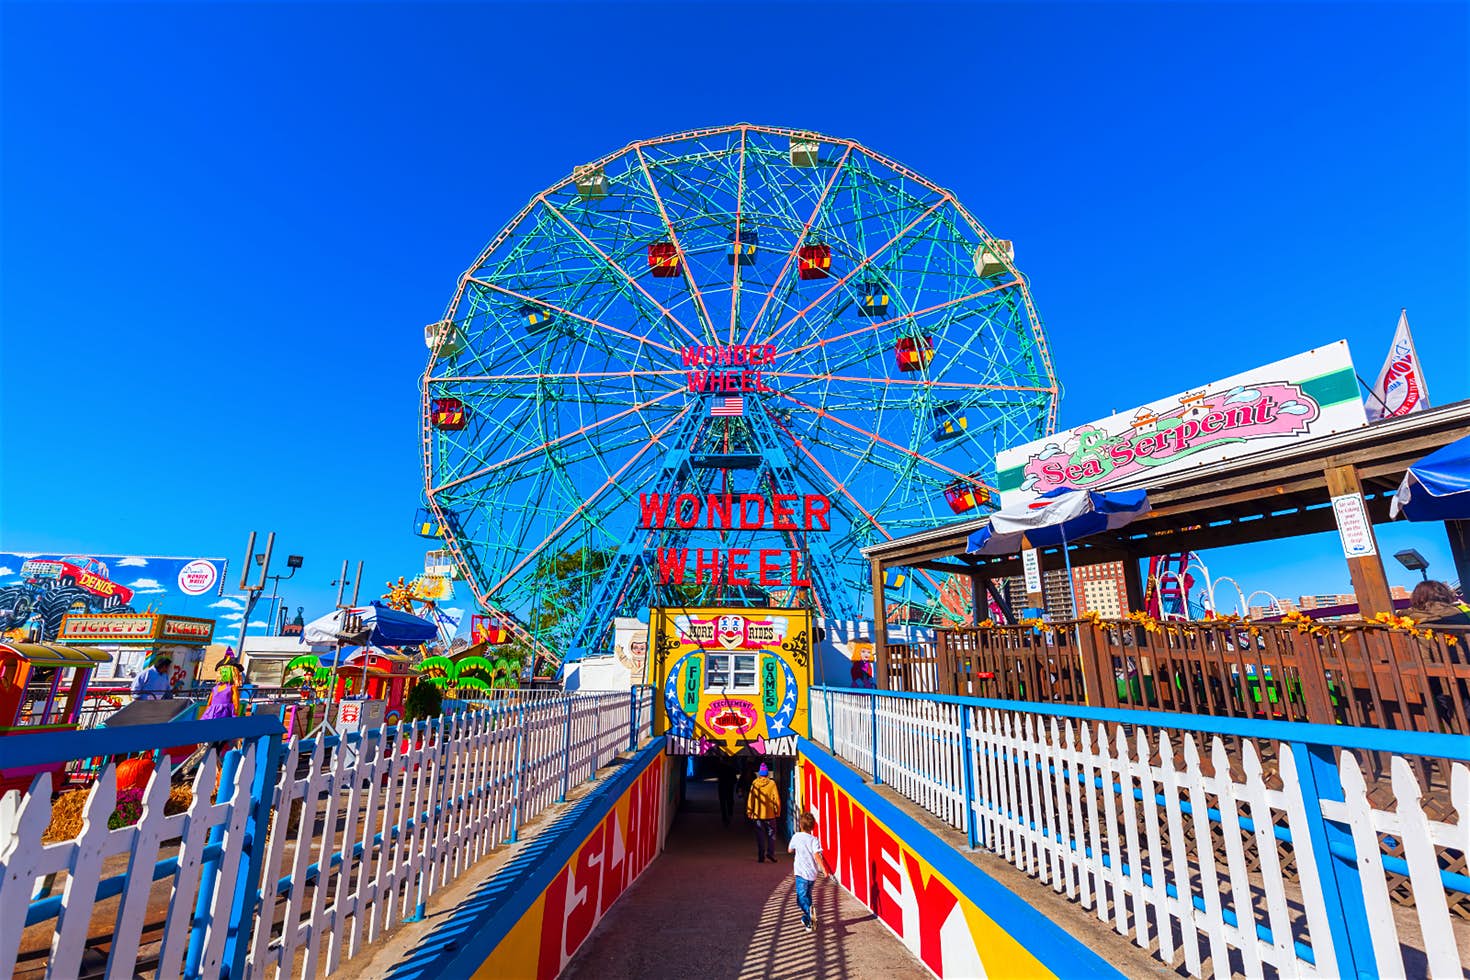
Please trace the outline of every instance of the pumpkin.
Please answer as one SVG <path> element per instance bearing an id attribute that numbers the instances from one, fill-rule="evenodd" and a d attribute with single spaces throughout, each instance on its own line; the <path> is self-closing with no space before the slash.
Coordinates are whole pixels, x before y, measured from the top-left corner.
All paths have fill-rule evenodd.
<path id="1" fill-rule="evenodd" d="M 126 789 L 145 790 L 154 771 L 154 763 L 150 758 L 136 757 L 124 760 L 116 766 L 117 787 L 119 791 Z"/>

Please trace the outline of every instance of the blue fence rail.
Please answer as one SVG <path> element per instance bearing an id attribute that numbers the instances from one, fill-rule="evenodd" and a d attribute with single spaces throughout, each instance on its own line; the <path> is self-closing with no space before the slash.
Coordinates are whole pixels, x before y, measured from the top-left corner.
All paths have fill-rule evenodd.
<path id="1" fill-rule="evenodd" d="M 310 973 L 320 958 L 332 968 L 354 953 L 364 920 L 378 933 L 395 925 L 410 908 L 422 915 L 424 898 L 495 845 L 514 838 L 520 826 L 621 751 L 634 749 L 651 735 L 651 692 L 641 687 L 625 694 L 579 695 L 498 702 L 477 710 L 380 730 L 285 742 L 281 721 L 270 716 L 0 738 L 0 769 L 148 752 L 159 758 L 137 825 L 109 831 L 116 771 L 108 765 L 91 791 L 87 824 L 77 840 L 41 845 L 52 802 L 47 793 L 9 794 L 0 804 L 0 965 L 16 967 L 23 927 L 57 921 L 48 975 L 67 975 L 90 937 L 90 911 L 99 901 L 122 896 L 116 920 L 140 932 L 152 882 L 171 880 L 173 893 L 157 970 L 192 977 L 247 977 L 277 966 L 290 972 L 302 956 Z M 195 744 L 232 743 L 232 748 L 200 766 L 188 812 L 164 816 L 170 776 L 163 749 Z M 133 975 L 139 943 L 124 930 L 110 944 L 108 974 Z M 131 853 L 128 873 L 101 876 L 103 856 Z M 62 873 L 70 879 L 62 895 L 49 895 L 46 883 Z M 178 853 L 164 858 L 157 851 L 170 838 L 178 839 Z M 314 832 L 316 807 L 329 819 Z M 298 851 L 287 865 L 287 843 Z M 344 942 L 343 918 L 352 920 Z"/>
<path id="2" fill-rule="evenodd" d="M 1435 974 L 1462 975 L 1448 906 L 1465 902 L 1470 878 L 1454 865 L 1470 838 L 1470 740 L 1448 735 L 881 691 L 817 688 L 812 694 L 811 735 L 858 768 L 968 834 L 970 846 L 992 850 L 1086 904 L 1173 964 L 1203 977 L 1208 963 L 1242 962 L 1248 975 L 1265 963 L 1291 975 L 1396 976 L 1421 954 Z M 1413 894 L 1418 930 L 1395 925 L 1388 877 Z M 1441 820 L 1421 811 L 1419 797 L 1442 797 Z M 1268 785 L 1261 760 L 1279 765 L 1279 785 Z M 1183 949 L 1173 949 L 1170 919 L 1182 926 Z M 1450 791 L 1467 797 L 1450 823 Z M 1372 806 L 1391 795 L 1392 806 Z"/>

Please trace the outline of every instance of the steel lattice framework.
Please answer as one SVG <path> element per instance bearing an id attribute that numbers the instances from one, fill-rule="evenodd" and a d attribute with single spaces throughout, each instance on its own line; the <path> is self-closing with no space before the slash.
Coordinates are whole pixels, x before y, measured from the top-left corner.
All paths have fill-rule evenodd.
<path id="1" fill-rule="evenodd" d="M 481 604 L 554 656 L 590 649 L 612 616 L 655 602 L 732 599 L 731 589 L 660 591 L 651 554 L 670 545 L 799 548 L 810 554 L 814 588 L 755 598 L 813 605 L 827 616 L 855 617 L 871 590 L 861 546 L 953 520 L 994 477 L 994 452 L 1053 431 L 1059 392 L 1041 323 L 1008 251 L 949 192 L 856 142 L 780 128 L 736 124 L 638 142 L 583 168 L 537 196 L 502 230 L 461 278 L 443 321 L 428 328 L 432 353 L 422 384 L 424 474 L 431 513 Z M 830 533 L 638 529 L 640 493 L 825 493 L 835 508 Z M 762 373 L 772 391 L 746 395 L 743 416 L 710 418 L 711 395 L 688 391 L 685 347 L 769 343 L 776 351 Z M 939 610 L 937 582 L 918 580 L 921 600 Z M 825 254 L 831 266 L 801 275 Z"/>

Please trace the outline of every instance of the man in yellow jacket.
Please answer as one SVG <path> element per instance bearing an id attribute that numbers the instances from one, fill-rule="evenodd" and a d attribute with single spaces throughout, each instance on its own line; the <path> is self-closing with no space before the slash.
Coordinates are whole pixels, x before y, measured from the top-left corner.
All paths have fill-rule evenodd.
<path id="1" fill-rule="evenodd" d="M 763 762 L 759 767 L 756 779 L 752 782 L 747 798 L 747 816 L 754 822 L 758 853 L 758 862 L 776 862 L 776 848 L 775 825 L 781 814 L 780 794 L 776 783 L 770 776 L 770 769 Z"/>

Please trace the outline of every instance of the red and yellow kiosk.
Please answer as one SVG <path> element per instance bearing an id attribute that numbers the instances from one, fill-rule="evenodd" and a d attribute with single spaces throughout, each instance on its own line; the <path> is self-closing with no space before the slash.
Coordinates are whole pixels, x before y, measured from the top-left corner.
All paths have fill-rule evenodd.
<path id="1" fill-rule="evenodd" d="M 769 608 L 674 607 L 651 610 L 650 627 L 655 646 L 648 660 L 649 683 L 654 686 L 654 733 L 667 735 L 668 754 L 696 756 L 719 752 L 729 755 L 796 756 L 796 735 L 806 733 L 813 652 L 813 630 L 809 611 L 801 609 Z"/>
<path id="2" fill-rule="evenodd" d="M 91 675 L 98 665 L 111 659 L 107 654 L 94 650 L 39 643 L 0 643 L 0 738 L 75 729 Z M 0 771 L 0 795 L 12 789 L 27 790 L 37 773 L 49 771 L 57 775 L 64 769 L 64 763 L 11 767 Z"/>

